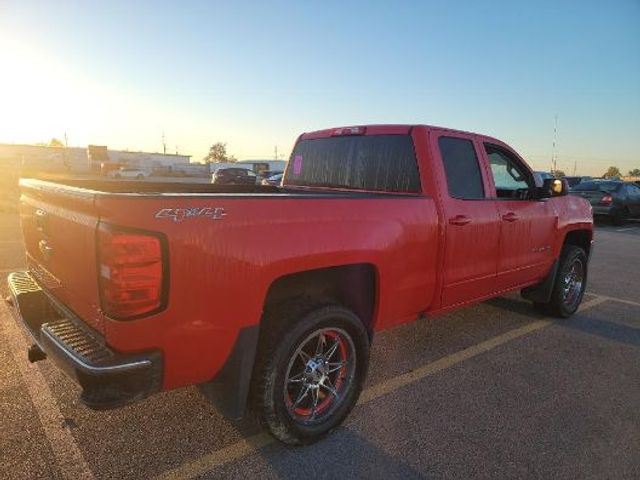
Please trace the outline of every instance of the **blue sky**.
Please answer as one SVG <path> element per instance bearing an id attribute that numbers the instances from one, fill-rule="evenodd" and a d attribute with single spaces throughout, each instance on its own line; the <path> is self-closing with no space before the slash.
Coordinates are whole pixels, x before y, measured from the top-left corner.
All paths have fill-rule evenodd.
<path id="1" fill-rule="evenodd" d="M 21 142 L 44 141 L 67 132 L 71 144 L 99 143 L 116 148 L 159 150 L 164 129 L 171 152 L 176 149 L 200 159 L 213 141 L 227 141 L 230 152 L 241 158 L 272 156 L 274 146 L 287 155 L 298 133 L 331 126 L 370 123 L 428 123 L 492 134 L 512 145 L 539 170 L 550 165 L 554 115 L 558 115 L 558 166 L 571 173 L 577 161 L 578 173 L 600 174 L 611 164 L 625 170 L 640 167 L 640 1 L 434 2 L 238 2 L 43 2 L 0 0 L 0 106 L 0 141 Z"/>

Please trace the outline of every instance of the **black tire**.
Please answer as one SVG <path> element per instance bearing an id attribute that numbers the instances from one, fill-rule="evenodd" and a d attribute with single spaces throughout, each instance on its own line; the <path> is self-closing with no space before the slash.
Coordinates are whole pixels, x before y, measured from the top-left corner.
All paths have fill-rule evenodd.
<path id="1" fill-rule="evenodd" d="M 612 217 L 612 221 L 613 225 L 617 226 L 621 226 L 625 224 L 627 221 L 630 215 L 629 216 L 629 211 L 627 207 L 625 207 L 615 213 Z"/>
<path id="2" fill-rule="evenodd" d="M 554 287 L 549 302 L 545 303 L 535 302 L 534 306 L 543 313 L 562 318 L 567 318 L 573 315 L 579 307 L 583 297 L 586 287 L 588 264 L 586 253 L 582 248 L 572 245 L 565 245 L 562 250 L 560 258 L 560 262 L 554 283 Z M 572 281 L 579 281 L 579 285 Z"/>
<path id="3" fill-rule="evenodd" d="M 342 423 L 356 403 L 361 391 L 368 367 L 369 355 L 369 337 L 361 320 L 350 310 L 334 304 L 312 304 L 300 301 L 286 304 L 266 314 L 263 320 L 270 330 L 261 335 L 252 386 L 252 406 L 260 421 L 275 438 L 287 444 L 298 445 L 314 443 Z M 325 346 L 324 354 L 333 348 L 332 356 L 324 359 L 318 353 L 321 344 Z M 315 355 L 308 353 L 316 342 Z M 316 388 L 308 386 L 316 382 Z M 332 358 L 338 362 L 330 363 Z"/>

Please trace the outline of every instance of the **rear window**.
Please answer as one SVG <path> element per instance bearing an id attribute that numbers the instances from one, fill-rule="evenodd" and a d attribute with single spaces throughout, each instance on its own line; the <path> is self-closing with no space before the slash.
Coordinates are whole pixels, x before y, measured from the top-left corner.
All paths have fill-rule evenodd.
<path id="1" fill-rule="evenodd" d="M 622 184 L 618 182 L 603 182 L 585 181 L 587 182 L 582 182 L 575 186 L 573 190 L 576 191 L 599 191 L 611 193 L 617 191 Z"/>
<path id="2" fill-rule="evenodd" d="M 329 187 L 362 190 L 414 193 L 420 192 L 420 184 L 413 142 L 409 135 L 374 135 L 370 136 L 348 136 L 302 140 L 296 146 L 288 163 L 286 175 L 287 185 Z"/>

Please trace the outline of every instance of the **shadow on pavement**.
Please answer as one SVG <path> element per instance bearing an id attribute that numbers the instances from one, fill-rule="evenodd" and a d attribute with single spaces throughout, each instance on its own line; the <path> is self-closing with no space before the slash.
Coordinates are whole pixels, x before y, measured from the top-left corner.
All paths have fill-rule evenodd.
<path id="1" fill-rule="evenodd" d="M 588 317 L 583 316 L 558 323 L 559 326 L 570 329 L 593 335 L 609 340 L 637 347 L 640 347 L 640 328 L 624 325 L 598 318 Z"/>

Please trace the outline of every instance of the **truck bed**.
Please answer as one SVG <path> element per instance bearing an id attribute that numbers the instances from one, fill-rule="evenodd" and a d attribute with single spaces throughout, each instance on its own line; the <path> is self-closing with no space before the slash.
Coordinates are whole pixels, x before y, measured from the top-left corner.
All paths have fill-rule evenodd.
<path id="1" fill-rule="evenodd" d="M 276 186 L 252 185 L 220 185 L 200 183 L 178 182 L 125 181 L 121 180 L 72 178 L 48 177 L 43 176 L 35 179 L 98 192 L 113 193 L 146 193 L 150 194 L 177 193 L 199 193 L 206 194 L 225 193 L 255 193 L 270 194 L 283 193 L 283 190 Z"/>

